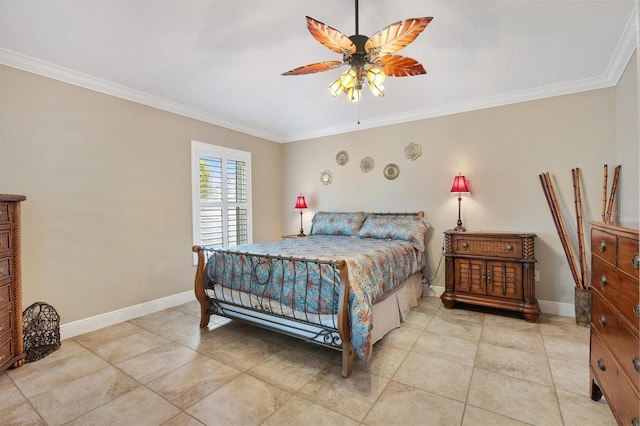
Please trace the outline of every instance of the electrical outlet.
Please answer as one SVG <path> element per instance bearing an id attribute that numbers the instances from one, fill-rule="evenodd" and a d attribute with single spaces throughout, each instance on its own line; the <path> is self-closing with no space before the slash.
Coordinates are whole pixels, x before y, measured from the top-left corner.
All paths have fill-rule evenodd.
<path id="1" fill-rule="evenodd" d="M 540 272 L 539 270 L 535 270 L 534 274 L 535 278 L 534 278 L 536 282 L 539 282 L 540 280 Z"/>

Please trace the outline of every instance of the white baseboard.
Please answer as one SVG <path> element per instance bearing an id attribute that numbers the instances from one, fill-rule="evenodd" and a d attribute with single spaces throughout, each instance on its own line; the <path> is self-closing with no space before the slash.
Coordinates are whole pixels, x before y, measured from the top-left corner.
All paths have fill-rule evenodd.
<path id="1" fill-rule="evenodd" d="M 79 335 L 100 329 L 117 323 L 127 321 L 140 316 L 146 315 L 189 302 L 195 300 L 193 290 L 192 290 L 139 304 L 76 321 L 60 325 L 61 340 L 74 337 Z"/>
<path id="2" fill-rule="evenodd" d="M 563 316 L 575 318 L 575 311 L 574 304 L 557 302 L 552 301 L 538 300 L 539 307 L 540 306 L 541 313 Z M 423 297 L 440 297 L 444 293 L 445 287 L 443 286 L 431 286 L 423 285 Z"/>
<path id="3" fill-rule="evenodd" d="M 65 324 L 61 324 L 60 328 L 61 340 L 70 338 L 106 327 L 117 323 L 127 321 L 138 317 L 156 312 L 195 300 L 195 297 L 192 290 L 139 304 Z M 575 317 L 575 310 L 573 304 L 548 301 L 538 300 L 539 305 L 542 313 L 571 317 Z M 423 297 L 440 297 L 444 291 L 444 287 L 438 286 L 428 286 L 426 284 L 423 288 Z"/>

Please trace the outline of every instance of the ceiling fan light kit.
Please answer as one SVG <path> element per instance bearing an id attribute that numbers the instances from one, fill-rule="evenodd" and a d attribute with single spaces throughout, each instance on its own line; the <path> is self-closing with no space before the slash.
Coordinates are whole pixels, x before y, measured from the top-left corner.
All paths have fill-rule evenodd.
<path id="1" fill-rule="evenodd" d="M 333 51 L 343 55 L 343 61 L 327 61 L 315 63 L 293 69 L 282 74 L 286 76 L 291 75 L 302 75 L 327 71 L 347 64 L 350 68 L 328 86 L 329 94 L 337 98 L 344 92 L 349 102 L 358 102 L 361 98 L 361 91 L 366 79 L 372 95 L 380 97 L 384 96 L 385 86 L 384 82 L 387 76 L 400 77 L 426 74 L 424 67 L 417 61 L 411 58 L 393 54 L 413 42 L 431 21 L 433 17 L 412 18 L 394 23 L 375 33 L 371 38 L 358 34 L 358 0 L 355 0 L 355 6 L 356 34 L 348 37 L 339 31 L 307 15 L 307 27 L 312 36 L 323 45 Z"/>

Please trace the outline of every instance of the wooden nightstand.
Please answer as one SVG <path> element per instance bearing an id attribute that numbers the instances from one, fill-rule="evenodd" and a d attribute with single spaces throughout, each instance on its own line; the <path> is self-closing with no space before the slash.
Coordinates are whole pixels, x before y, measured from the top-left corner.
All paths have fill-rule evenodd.
<path id="1" fill-rule="evenodd" d="M 528 322 L 536 322 L 540 311 L 535 295 L 534 268 L 535 261 L 534 252 L 534 242 L 535 234 L 525 233 L 477 232 L 458 232 L 450 230 L 445 233 L 445 256 L 446 260 L 445 283 L 446 288 L 441 298 L 445 308 L 452 308 L 456 302 L 472 304 L 521 312 Z"/>

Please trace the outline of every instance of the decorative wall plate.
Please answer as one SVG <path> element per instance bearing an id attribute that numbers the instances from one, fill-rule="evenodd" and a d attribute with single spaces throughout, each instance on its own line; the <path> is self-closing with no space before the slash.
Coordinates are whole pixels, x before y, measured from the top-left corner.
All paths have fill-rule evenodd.
<path id="1" fill-rule="evenodd" d="M 385 166 L 383 171 L 384 175 L 387 179 L 392 180 L 398 177 L 399 173 L 399 167 L 395 164 L 390 163 Z"/>
<path id="2" fill-rule="evenodd" d="M 333 177 L 332 173 L 328 170 L 324 170 L 326 171 L 321 172 L 320 177 L 320 181 L 325 185 L 332 183 Z"/>
<path id="3" fill-rule="evenodd" d="M 336 156 L 336 161 L 338 165 L 343 166 L 347 164 L 349 160 L 349 156 L 348 152 L 347 152 L 343 150 L 343 151 L 338 152 Z"/>
<path id="4" fill-rule="evenodd" d="M 372 158 L 368 156 L 362 158 L 360 163 L 360 167 L 363 172 L 368 172 L 372 171 L 375 165 L 373 158 Z"/>
<path id="5" fill-rule="evenodd" d="M 420 144 L 412 143 L 411 143 L 405 147 L 405 152 L 406 158 L 410 159 L 411 160 L 415 160 L 421 156 L 422 154 L 422 149 Z"/>

